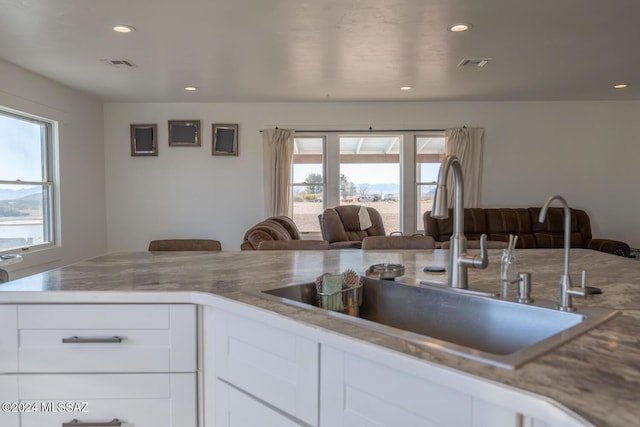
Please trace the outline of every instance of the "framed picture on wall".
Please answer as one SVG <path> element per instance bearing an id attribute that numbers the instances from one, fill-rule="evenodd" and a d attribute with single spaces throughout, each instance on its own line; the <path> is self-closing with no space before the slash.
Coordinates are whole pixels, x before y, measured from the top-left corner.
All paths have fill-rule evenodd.
<path id="1" fill-rule="evenodd" d="M 212 145 L 212 155 L 238 156 L 238 124 L 213 124 L 212 127 L 213 140 Z"/>
<path id="2" fill-rule="evenodd" d="M 130 131 L 131 156 L 158 156 L 157 131 L 157 124 L 130 124 Z"/>
<path id="3" fill-rule="evenodd" d="M 169 126 L 169 146 L 201 146 L 200 120 L 172 120 L 168 122 Z"/>

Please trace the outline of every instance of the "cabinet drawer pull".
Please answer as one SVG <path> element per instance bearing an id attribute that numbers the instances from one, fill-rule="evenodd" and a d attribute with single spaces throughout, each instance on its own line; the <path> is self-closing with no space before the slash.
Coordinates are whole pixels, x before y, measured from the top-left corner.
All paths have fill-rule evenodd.
<path id="1" fill-rule="evenodd" d="M 62 343 L 119 343 L 123 341 L 123 338 L 117 336 L 109 337 L 86 337 L 86 338 L 75 336 L 70 337 L 62 339 Z"/>
<path id="2" fill-rule="evenodd" d="M 83 422 L 76 419 L 71 420 L 73 421 L 62 423 L 62 427 L 101 427 L 116 426 L 114 427 L 122 426 L 122 422 L 115 418 L 113 420 L 106 422 Z"/>

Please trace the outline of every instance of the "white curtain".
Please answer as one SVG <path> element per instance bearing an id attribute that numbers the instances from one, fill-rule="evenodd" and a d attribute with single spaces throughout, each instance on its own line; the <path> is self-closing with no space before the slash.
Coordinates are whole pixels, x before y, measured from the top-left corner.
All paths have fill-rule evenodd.
<path id="1" fill-rule="evenodd" d="M 293 130 L 281 129 L 275 129 L 262 130 L 262 137 L 265 148 L 270 155 L 269 160 L 271 192 L 270 197 L 270 208 L 272 216 L 285 215 L 290 215 L 290 193 L 289 188 L 293 150 Z"/>
<path id="2" fill-rule="evenodd" d="M 456 128 L 446 129 L 445 134 L 445 154 L 450 155 L 455 155 L 460 161 L 463 170 L 464 190 L 464 207 L 469 208 L 480 207 L 480 197 L 482 165 L 482 152 L 484 128 L 464 128 Z M 450 205 L 454 193 L 450 190 Z"/>

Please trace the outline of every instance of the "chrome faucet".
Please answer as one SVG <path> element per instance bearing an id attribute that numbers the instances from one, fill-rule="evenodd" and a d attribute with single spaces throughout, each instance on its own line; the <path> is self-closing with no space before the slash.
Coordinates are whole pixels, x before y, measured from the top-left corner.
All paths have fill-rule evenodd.
<path id="1" fill-rule="evenodd" d="M 570 244 L 571 222 L 570 209 L 565 199 L 560 196 L 556 195 L 548 198 L 541 210 L 538 219 L 540 223 L 544 222 L 549 205 L 556 199 L 563 205 L 565 218 L 564 225 L 564 271 L 560 283 L 561 287 L 560 292 L 560 303 L 557 308 L 562 311 L 571 311 L 575 310 L 572 306 L 572 296 L 586 296 L 587 292 L 584 281 L 582 283 L 582 287 L 572 287 L 569 272 L 569 258 Z"/>
<path id="2" fill-rule="evenodd" d="M 464 234 L 464 220 L 463 193 L 464 189 L 462 168 L 459 160 L 456 156 L 448 155 L 443 161 L 440 168 L 431 216 L 435 218 L 446 219 L 448 214 L 447 180 L 450 169 L 453 171 L 454 185 L 454 216 L 453 233 L 450 239 L 450 256 L 448 274 L 448 286 L 453 288 L 468 289 L 468 278 L 467 269 L 471 267 L 485 270 L 488 264 L 488 260 L 486 240 L 486 234 L 482 235 L 480 241 L 480 256 L 471 255 L 467 253 L 467 240 Z"/>

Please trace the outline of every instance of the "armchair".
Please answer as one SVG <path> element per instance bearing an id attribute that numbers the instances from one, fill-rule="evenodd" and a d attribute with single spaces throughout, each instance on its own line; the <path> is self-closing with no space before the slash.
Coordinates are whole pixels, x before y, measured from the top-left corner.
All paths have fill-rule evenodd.
<path id="1" fill-rule="evenodd" d="M 361 248 L 363 238 L 370 236 L 385 236 L 385 230 L 381 215 L 376 209 L 369 207 L 364 207 L 357 205 L 344 205 L 326 209 L 319 217 L 321 231 L 324 240 L 328 241 L 332 249 L 351 248 Z M 368 216 L 367 224 L 361 224 L 361 221 L 366 221 Z"/>

